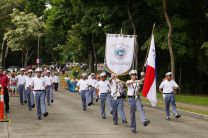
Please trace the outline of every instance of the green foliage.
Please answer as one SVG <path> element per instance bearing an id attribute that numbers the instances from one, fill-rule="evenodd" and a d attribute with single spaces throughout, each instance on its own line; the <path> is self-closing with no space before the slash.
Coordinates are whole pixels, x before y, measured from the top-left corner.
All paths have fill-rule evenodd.
<path id="1" fill-rule="evenodd" d="M 31 13 L 27 14 L 23 12 L 21 12 L 16 9 L 15 9 L 11 15 L 11 20 L 14 26 L 14 29 L 10 29 L 6 34 L 5 32 L 4 38 L 7 42 L 7 44 L 11 49 L 13 51 L 22 51 L 30 47 L 29 42 L 32 39 L 37 39 L 38 35 L 39 37 L 43 34 L 41 34 L 41 30 L 43 27 L 44 23 L 39 21 L 39 20 L 35 14 Z"/>

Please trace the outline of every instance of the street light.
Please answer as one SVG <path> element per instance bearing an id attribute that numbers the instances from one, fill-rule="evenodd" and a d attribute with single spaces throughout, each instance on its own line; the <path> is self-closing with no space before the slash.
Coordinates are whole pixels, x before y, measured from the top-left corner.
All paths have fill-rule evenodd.
<path id="1" fill-rule="evenodd" d="M 102 23 L 100 21 L 98 24 L 99 27 L 102 27 Z"/>

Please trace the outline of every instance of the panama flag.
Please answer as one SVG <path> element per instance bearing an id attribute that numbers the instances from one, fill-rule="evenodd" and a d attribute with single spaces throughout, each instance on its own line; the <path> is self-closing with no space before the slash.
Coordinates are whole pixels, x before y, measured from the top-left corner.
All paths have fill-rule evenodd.
<path id="1" fill-rule="evenodd" d="M 148 99 L 149 99 L 150 102 L 153 107 L 156 106 L 157 102 L 156 93 L 156 76 L 155 61 L 156 57 L 155 46 L 154 35 L 152 34 L 150 47 L 148 56 L 146 66 L 146 73 L 145 77 L 144 82 L 142 93 L 142 95 Z"/>

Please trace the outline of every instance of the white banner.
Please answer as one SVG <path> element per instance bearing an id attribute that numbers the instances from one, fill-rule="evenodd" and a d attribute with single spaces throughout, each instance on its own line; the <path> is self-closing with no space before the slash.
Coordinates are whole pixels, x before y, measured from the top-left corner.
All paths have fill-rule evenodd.
<path id="1" fill-rule="evenodd" d="M 123 75 L 128 73 L 131 69 L 133 64 L 134 48 L 134 44 L 136 37 L 137 36 L 130 35 L 112 34 L 107 34 L 106 37 L 105 57 L 105 62 L 106 68 L 110 73 L 114 73 L 118 75 Z"/>

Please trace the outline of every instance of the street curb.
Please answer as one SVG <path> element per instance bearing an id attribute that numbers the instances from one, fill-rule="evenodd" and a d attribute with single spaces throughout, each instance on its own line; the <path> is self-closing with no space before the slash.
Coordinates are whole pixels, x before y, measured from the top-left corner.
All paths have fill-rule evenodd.
<path id="1" fill-rule="evenodd" d="M 186 111 L 181 109 L 176 109 L 183 115 L 184 115 L 196 118 L 201 119 L 208 121 L 208 116 L 206 115 L 200 114 L 193 112 Z M 149 103 L 145 102 L 142 102 L 143 104 L 144 105 L 151 108 L 158 109 L 164 111 L 164 108 L 160 107 L 161 106 L 152 107 Z"/>

